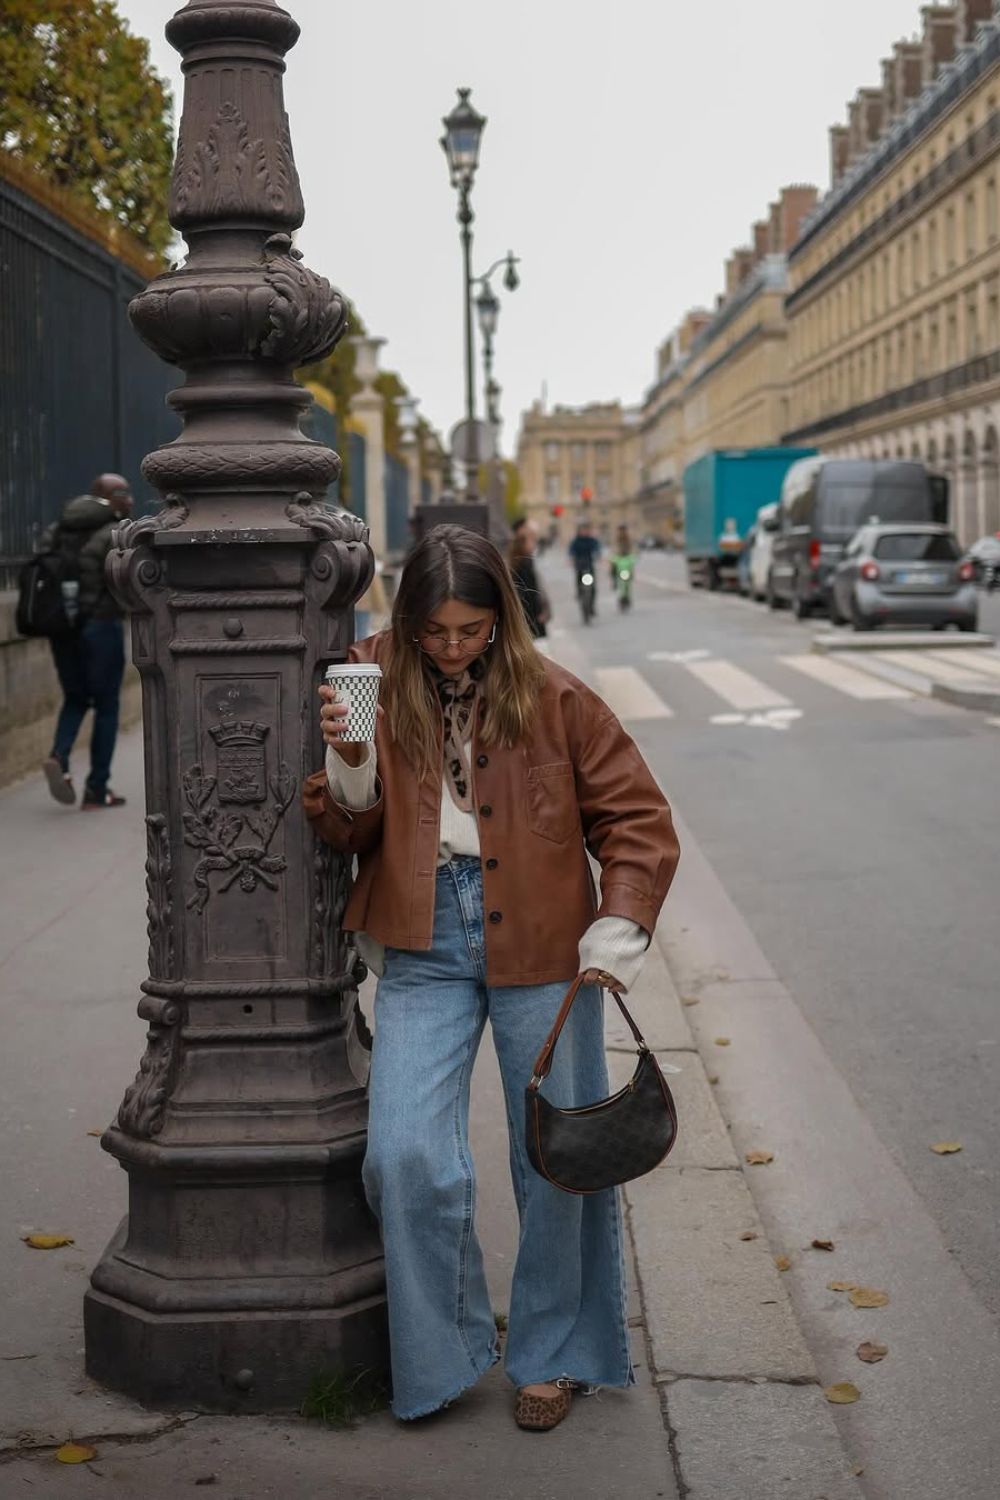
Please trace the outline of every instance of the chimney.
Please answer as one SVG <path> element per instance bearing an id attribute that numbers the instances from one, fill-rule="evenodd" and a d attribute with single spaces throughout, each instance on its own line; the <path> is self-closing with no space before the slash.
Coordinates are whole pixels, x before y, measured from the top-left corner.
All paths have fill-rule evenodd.
<path id="1" fill-rule="evenodd" d="M 846 170 L 849 163 L 849 128 L 841 123 L 829 127 L 830 159 L 830 173 L 831 187 L 836 185 Z"/>
<path id="2" fill-rule="evenodd" d="M 880 136 L 884 127 L 886 114 L 884 93 L 880 88 L 866 87 L 858 90 L 849 107 L 850 156 L 852 161 L 864 153 Z"/>
<path id="3" fill-rule="evenodd" d="M 756 221 L 752 226 L 753 248 L 754 261 L 758 262 L 769 253 L 770 245 L 770 225 L 767 219 Z"/>
<path id="4" fill-rule="evenodd" d="M 960 44 L 974 40 L 976 30 L 978 25 L 993 18 L 993 0 L 956 0 L 956 42 Z"/>
<path id="5" fill-rule="evenodd" d="M 887 124 L 896 118 L 900 112 L 900 106 L 897 94 L 897 82 L 894 58 L 884 58 L 880 63 L 882 77 L 881 88 L 885 103 L 885 119 Z"/>
<path id="6" fill-rule="evenodd" d="M 782 188 L 778 202 L 772 205 L 772 249 L 778 253 L 787 254 L 799 237 L 803 219 L 816 206 L 818 195 L 816 187 L 809 184 L 792 184 Z"/>
<path id="7" fill-rule="evenodd" d="M 894 45 L 892 62 L 894 75 L 895 116 L 904 112 L 910 102 L 920 94 L 923 84 L 923 48 L 921 42 L 899 41 Z"/>
<path id="8" fill-rule="evenodd" d="M 742 246 L 735 249 L 725 264 L 725 298 L 732 296 L 746 280 L 754 265 L 754 251 L 748 246 Z"/>
<path id="9" fill-rule="evenodd" d="M 689 350 L 693 341 L 702 330 L 711 320 L 711 313 L 702 308 L 697 308 L 688 311 L 677 332 L 678 352 L 683 354 Z"/>
<path id="10" fill-rule="evenodd" d="M 927 5 L 922 7 L 923 29 L 922 51 L 923 57 L 923 74 L 922 81 L 925 86 L 933 81 L 942 65 L 954 56 L 957 37 L 956 12 L 951 6 Z"/>

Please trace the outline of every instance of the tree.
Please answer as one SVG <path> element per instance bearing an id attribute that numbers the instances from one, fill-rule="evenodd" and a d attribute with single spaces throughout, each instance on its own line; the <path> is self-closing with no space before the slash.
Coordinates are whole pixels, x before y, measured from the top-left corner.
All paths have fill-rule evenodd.
<path id="1" fill-rule="evenodd" d="M 165 253 L 173 237 L 166 208 L 172 162 L 171 95 L 150 63 L 147 40 L 131 35 L 112 0 L 1 0 L 0 15 L 0 147 L 123 226 L 156 253 Z"/>
<path id="2" fill-rule="evenodd" d="M 319 362 L 301 367 L 295 372 L 300 380 L 314 383 L 322 387 L 332 396 L 337 420 L 337 443 L 342 465 L 338 492 L 342 504 L 350 508 L 352 497 L 352 482 L 348 433 L 348 420 L 352 399 L 362 387 L 355 373 L 356 352 L 351 335 L 363 335 L 366 331 L 363 321 L 353 305 L 348 301 L 348 319 L 345 333 L 332 353 Z"/>

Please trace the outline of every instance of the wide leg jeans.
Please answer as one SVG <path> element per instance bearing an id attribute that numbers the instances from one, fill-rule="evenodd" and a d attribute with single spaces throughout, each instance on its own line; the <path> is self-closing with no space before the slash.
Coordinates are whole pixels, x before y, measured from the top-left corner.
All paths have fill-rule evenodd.
<path id="1" fill-rule="evenodd" d="M 394 1412 L 401 1419 L 415 1418 L 441 1407 L 468 1387 L 499 1358 L 496 1327 L 474 1223 L 476 1188 L 468 1137 L 470 1078 L 485 1023 L 491 1024 L 506 1100 L 511 1175 L 520 1223 L 505 1349 L 505 1372 L 516 1386 L 568 1377 L 588 1385 L 626 1386 L 632 1383 L 626 1315 L 621 1211 L 617 1189 L 581 1197 L 560 1192 L 534 1171 L 527 1158 L 524 1139 L 524 1091 L 535 1058 L 565 995 L 566 984 L 493 988 L 486 984 L 482 881 L 479 860 L 459 858 L 438 870 L 433 947 L 426 953 L 389 949 L 376 996 L 368 1146 L 364 1167 L 365 1194 L 381 1225 L 386 1263 Z M 561 1106 L 579 1106 L 607 1096 L 600 990 L 581 989 L 557 1048 L 545 1095 Z"/>

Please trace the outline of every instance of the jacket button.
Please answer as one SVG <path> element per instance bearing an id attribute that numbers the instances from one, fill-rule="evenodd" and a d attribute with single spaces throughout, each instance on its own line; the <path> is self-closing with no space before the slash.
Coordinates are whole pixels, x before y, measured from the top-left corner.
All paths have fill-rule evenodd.
<path id="1" fill-rule="evenodd" d="M 498 866 L 499 861 L 496 858 L 492 857 L 486 860 L 486 866 L 487 870 L 495 870 Z"/>
<path id="2" fill-rule="evenodd" d="M 489 757 L 484 754 L 480 754 L 477 758 L 476 764 L 480 768 L 485 768 L 489 763 Z"/>
<path id="3" fill-rule="evenodd" d="M 492 808 L 490 804 L 485 804 L 480 807 L 480 816 L 487 818 L 492 815 Z"/>
<path id="4" fill-rule="evenodd" d="M 498 924 L 502 922 L 502 912 L 494 910 L 489 913 L 489 919 L 491 923 Z"/>

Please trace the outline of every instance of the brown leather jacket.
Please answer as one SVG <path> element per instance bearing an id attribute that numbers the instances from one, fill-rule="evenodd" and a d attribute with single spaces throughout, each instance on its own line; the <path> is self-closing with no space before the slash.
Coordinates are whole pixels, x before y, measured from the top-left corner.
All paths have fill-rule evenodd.
<path id="1" fill-rule="evenodd" d="M 563 668 L 548 660 L 532 741 L 511 749 L 483 747 L 476 724 L 473 737 L 474 796 L 481 843 L 488 984 L 497 986 L 569 981 L 577 974 L 579 940 L 596 915 L 626 917 L 651 934 L 680 857 L 669 806 L 634 743 L 603 700 Z M 358 872 L 342 923 L 347 931 L 363 931 L 388 947 L 428 951 L 432 941 L 442 778 L 418 779 L 382 721 L 376 736 L 379 801 L 369 810 L 352 812 L 332 800 L 324 770 L 307 778 L 302 799 L 317 834 L 342 853 L 358 855 Z M 385 634 L 357 643 L 348 654 L 353 661 L 377 661 L 384 655 Z M 601 867 L 599 912 L 587 857 L 588 849 Z"/>

